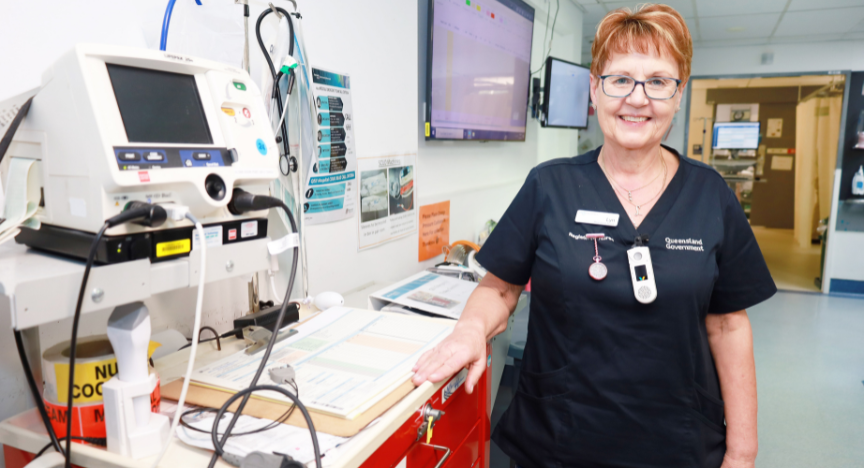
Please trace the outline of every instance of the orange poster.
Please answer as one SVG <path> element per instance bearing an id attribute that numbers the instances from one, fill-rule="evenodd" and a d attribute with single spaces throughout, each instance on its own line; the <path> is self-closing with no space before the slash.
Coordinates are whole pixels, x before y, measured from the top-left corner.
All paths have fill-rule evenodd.
<path id="1" fill-rule="evenodd" d="M 443 254 L 443 247 L 449 245 L 449 237 L 450 201 L 437 203 L 420 207 L 419 251 L 418 260 L 421 262 L 437 256 Z"/>

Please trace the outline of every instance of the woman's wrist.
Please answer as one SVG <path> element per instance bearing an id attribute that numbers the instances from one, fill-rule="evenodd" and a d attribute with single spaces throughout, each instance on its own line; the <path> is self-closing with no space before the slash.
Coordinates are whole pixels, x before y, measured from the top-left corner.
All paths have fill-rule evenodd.
<path id="1" fill-rule="evenodd" d="M 727 439 L 727 448 L 725 456 L 732 461 L 744 463 L 750 462 L 754 462 L 757 456 L 758 449 L 755 445 L 749 446 L 752 444 L 744 444 L 745 446 L 730 444 Z"/>
<path id="2" fill-rule="evenodd" d="M 485 325 L 482 320 L 470 318 L 464 318 L 458 321 L 454 329 L 454 333 L 462 333 L 477 335 L 485 343 L 487 334 Z"/>

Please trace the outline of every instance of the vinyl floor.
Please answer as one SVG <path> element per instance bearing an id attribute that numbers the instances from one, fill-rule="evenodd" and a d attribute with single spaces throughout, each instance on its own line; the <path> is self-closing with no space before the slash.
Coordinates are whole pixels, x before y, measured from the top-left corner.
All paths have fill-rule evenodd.
<path id="1" fill-rule="evenodd" d="M 864 299 L 816 294 L 780 291 L 776 296 L 748 311 L 753 328 L 759 404 L 759 452 L 756 468 L 841 468 L 864 467 Z M 492 417 L 493 426 L 512 398 L 512 388 L 503 381 Z M 495 468 L 510 468 L 510 460 L 493 442 L 490 467 Z"/>
<path id="2" fill-rule="evenodd" d="M 793 238 L 793 229 L 776 229 L 754 226 L 753 231 L 777 287 L 781 290 L 819 292 L 813 280 L 820 274 L 821 245 L 813 245 L 800 248 Z"/>

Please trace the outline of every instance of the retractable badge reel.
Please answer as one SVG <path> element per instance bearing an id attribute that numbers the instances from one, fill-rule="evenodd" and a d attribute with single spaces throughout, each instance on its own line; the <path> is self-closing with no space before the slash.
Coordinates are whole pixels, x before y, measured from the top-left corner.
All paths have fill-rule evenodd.
<path id="1" fill-rule="evenodd" d="M 650 254 L 648 247 L 644 245 L 642 237 L 637 237 L 635 246 L 627 251 L 628 258 L 633 289 L 635 298 L 641 303 L 646 304 L 652 303 L 657 298 L 657 289 Z"/>

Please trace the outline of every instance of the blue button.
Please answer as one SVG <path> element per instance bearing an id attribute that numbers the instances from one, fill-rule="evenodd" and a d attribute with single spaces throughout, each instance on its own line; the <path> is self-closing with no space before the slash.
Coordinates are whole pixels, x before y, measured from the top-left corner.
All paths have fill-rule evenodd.
<path id="1" fill-rule="evenodd" d="M 258 150 L 262 155 L 266 155 L 267 153 L 267 148 L 263 140 L 259 138 L 256 142 L 256 145 Z"/>

